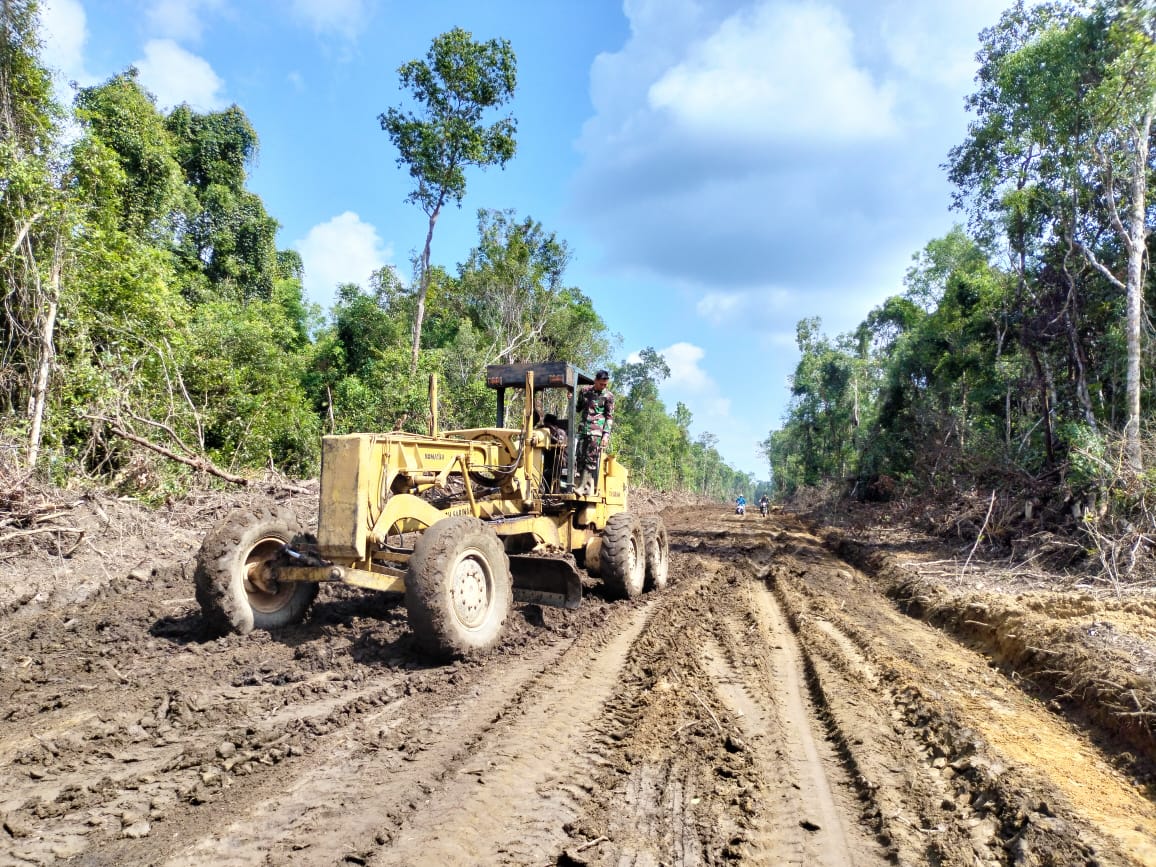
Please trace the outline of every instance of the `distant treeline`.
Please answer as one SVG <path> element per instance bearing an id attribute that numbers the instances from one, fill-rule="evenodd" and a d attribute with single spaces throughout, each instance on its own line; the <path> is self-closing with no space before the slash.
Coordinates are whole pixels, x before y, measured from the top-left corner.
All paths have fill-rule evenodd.
<path id="1" fill-rule="evenodd" d="M 797 338 L 802 357 L 793 377 L 791 402 L 783 426 L 763 443 L 780 494 L 834 480 L 849 487 L 883 477 L 903 491 L 1005 489 L 1059 502 L 1096 504 L 1080 514 L 1088 525 L 1119 515 L 1122 528 L 1139 514 L 1150 530 L 1153 364 L 1151 354 L 1149 247 L 1156 203 L 1153 196 L 1153 121 L 1156 111 L 1156 14 L 1149 3 L 1103 1 L 1089 4 L 1016 4 L 982 35 L 976 90 L 967 100 L 973 117 L 966 140 L 949 153 L 945 168 L 956 189 L 956 204 L 969 223 L 926 245 L 907 274 L 902 291 L 879 306 L 851 333 L 825 337 L 816 318 L 798 323 Z"/>

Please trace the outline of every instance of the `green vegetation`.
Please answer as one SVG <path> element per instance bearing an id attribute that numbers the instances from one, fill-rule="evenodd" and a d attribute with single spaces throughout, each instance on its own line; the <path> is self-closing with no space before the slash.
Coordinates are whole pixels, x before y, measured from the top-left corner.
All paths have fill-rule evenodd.
<path id="1" fill-rule="evenodd" d="M 417 369 L 427 297 L 430 285 L 430 257 L 433 233 L 443 206 L 450 202 L 460 205 L 466 191 L 465 166 L 503 166 L 516 152 L 516 122 L 510 115 L 486 127 L 482 122 L 483 114 L 512 100 L 516 86 L 516 58 L 508 41 L 496 39 L 476 44 L 468 32 L 456 28 L 434 39 L 425 61 L 413 60 L 398 69 L 402 87 L 408 87 L 421 108 L 419 114 L 393 108 L 378 116 L 381 126 L 399 151 L 398 165 L 407 167 L 417 186 L 407 199 L 419 205 L 428 217 L 428 229 L 419 264 L 419 282 L 412 331 L 411 374 Z"/>
<path id="2" fill-rule="evenodd" d="M 779 495 L 826 482 L 884 495 L 895 485 L 942 495 L 979 488 L 1004 490 L 1080 517 L 1098 542 L 1116 533 L 1146 548 L 1155 491 L 1150 470 L 1153 364 L 1142 327 L 1152 288 L 1147 267 L 1153 210 L 1151 141 L 1156 110 L 1156 15 L 1151 5 L 1117 0 L 1083 4 L 1013 5 L 982 35 L 977 89 L 967 100 L 974 117 L 965 141 L 952 150 L 945 166 L 969 224 L 931 242 L 915 258 L 901 292 L 876 308 L 854 332 L 832 339 L 821 335 L 818 319 L 799 323 L 800 360 L 794 376 L 791 403 L 783 426 L 763 443 Z"/>
<path id="3" fill-rule="evenodd" d="M 201 114 L 183 105 L 163 115 L 132 69 L 79 93 L 70 109 L 55 104 L 49 76 L 39 61 L 36 0 L 6 0 L 0 35 L 0 374 L 1 466 L 45 473 L 62 485 L 83 477 L 156 499 L 208 476 L 242 482 L 266 467 L 299 477 L 316 473 L 321 434 L 366 430 L 427 430 L 429 373 L 441 377 L 439 416 L 444 428 L 493 424 L 493 397 L 482 381 L 486 364 L 563 358 L 587 369 L 609 365 L 615 338 L 583 290 L 566 282 L 569 247 L 538 222 L 509 211 L 479 210 L 477 245 L 454 274 L 429 262 L 433 229 L 443 205 L 464 199 L 466 166 L 502 165 L 515 154 L 513 118 L 482 125 L 483 112 L 507 103 L 515 90 L 515 57 L 505 40 L 476 43 L 461 29 L 435 38 L 426 60 L 403 65 L 399 78 L 422 108 L 417 115 L 393 108 L 379 119 L 417 185 L 410 197 L 430 218 L 414 283 L 386 267 L 366 285 L 339 286 L 332 311 L 321 311 L 303 297 L 301 257 L 276 247 L 277 222 L 247 185 L 247 170 L 258 153 L 258 134 L 239 107 Z M 648 349 L 641 361 L 616 367 L 622 399 L 612 448 L 639 466 L 642 480 L 655 488 L 692 490 L 723 498 L 750 481 L 724 464 L 709 433 L 691 442 L 685 406 L 668 415 L 656 387 L 668 371 L 660 356 Z M 74 121 L 79 134 L 62 135 L 64 120 Z"/>

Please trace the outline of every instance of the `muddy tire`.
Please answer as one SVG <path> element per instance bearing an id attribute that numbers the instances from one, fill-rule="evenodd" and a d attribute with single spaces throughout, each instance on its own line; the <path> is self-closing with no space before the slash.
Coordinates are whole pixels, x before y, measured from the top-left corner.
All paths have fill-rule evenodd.
<path id="1" fill-rule="evenodd" d="M 198 553 L 195 575 L 195 591 L 207 627 L 216 634 L 234 632 L 244 635 L 255 629 L 273 629 L 301 622 L 317 594 L 319 586 L 310 582 L 287 582 L 271 585 L 261 577 L 261 566 L 272 560 L 283 545 L 290 543 L 303 534 L 300 524 L 290 511 L 277 507 L 261 507 L 254 510 L 237 510 L 230 513 L 207 534 Z"/>
<path id="2" fill-rule="evenodd" d="M 632 598 L 642 594 L 646 573 L 646 560 L 644 539 L 641 525 L 637 517 L 628 512 L 619 512 L 608 519 L 603 533 L 600 557 L 600 571 L 605 584 L 612 594 L 622 598 Z"/>
<path id="3" fill-rule="evenodd" d="M 494 647 L 501 638 L 505 621 L 513 601 L 512 577 L 507 555 L 497 535 L 479 520 L 470 516 L 454 516 L 439 521 L 422 534 L 410 559 L 406 579 L 406 602 L 411 629 L 420 648 L 433 657 L 445 660 L 481 653 Z"/>
<path id="4" fill-rule="evenodd" d="M 641 519 L 645 550 L 645 590 L 662 590 L 667 586 L 669 577 L 669 543 L 668 536 L 664 523 L 658 515 L 650 515 Z"/>

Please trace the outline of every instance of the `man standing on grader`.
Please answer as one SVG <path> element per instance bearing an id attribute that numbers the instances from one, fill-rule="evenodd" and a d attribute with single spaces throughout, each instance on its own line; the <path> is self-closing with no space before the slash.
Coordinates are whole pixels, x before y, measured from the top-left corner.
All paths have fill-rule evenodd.
<path id="1" fill-rule="evenodd" d="M 579 436 L 577 462 L 579 472 L 576 493 L 589 496 L 595 492 L 601 453 L 608 443 L 612 427 L 615 397 L 608 388 L 609 372 L 603 369 L 596 372 L 593 384 L 580 389 L 577 399 L 578 432 Z"/>

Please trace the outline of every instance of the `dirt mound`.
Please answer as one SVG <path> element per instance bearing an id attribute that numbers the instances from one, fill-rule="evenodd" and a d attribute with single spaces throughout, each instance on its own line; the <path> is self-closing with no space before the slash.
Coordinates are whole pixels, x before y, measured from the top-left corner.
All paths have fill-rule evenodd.
<path id="1" fill-rule="evenodd" d="M 1117 755 L 1140 777 L 1156 782 L 1156 590 L 1135 586 L 1125 593 L 1087 587 L 1071 592 L 1024 588 L 1022 575 L 1010 575 L 989 563 L 964 560 L 929 560 L 894 553 L 847 537 L 840 530 L 823 533 L 824 542 L 843 559 L 870 575 L 881 592 L 895 600 L 903 611 L 951 632 L 954 636 L 991 657 L 995 663 L 1012 672 L 1040 699 L 1083 719 L 1107 739 L 1122 746 Z"/>
<path id="2" fill-rule="evenodd" d="M 0 613 L 12 612 L 28 605 L 50 608 L 85 601 L 120 577 L 140 581 L 170 570 L 191 575 L 191 564 L 205 532 L 231 509 L 251 507 L 258 502 L 285 503 L 310 525 L 316 520 L 317 482 L 293 483 L 272 475 L 241 489 L 196 491 L 153 507 L 133 497 L 116 495 L 97 489 L 74 491 L 36 484 L 27 479 L 9 479 L 6 487 L 0 490 Z"/>

